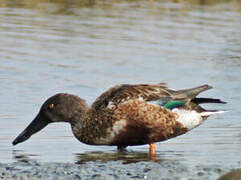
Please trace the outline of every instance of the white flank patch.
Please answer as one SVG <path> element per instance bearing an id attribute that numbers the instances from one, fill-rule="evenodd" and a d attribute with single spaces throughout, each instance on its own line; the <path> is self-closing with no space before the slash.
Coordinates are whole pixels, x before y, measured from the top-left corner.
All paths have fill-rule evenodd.
<path id="1" fill-rule="evenodd" d="M 120 131 L 125 127 L 127 123 L 126 124 L 126 120 L 122 120 L 118 121 L 114 124 L 112 128 L 108 128 L 107 131 L 108 136 L 104 138 L 103 137 L 96 141 L 98 142 L 95 143 L 105 145 L 106 143 L 106 145 L 112 142 L 117 135 L 119 135 Z"/>
<path id="2" fill-rule="evenodd" d="M 174 108 L 172 111 L 173 112 L 178 114 L 178 117 L 177 121 L 181 123 L 182 125 L 183 123 L 183 126 L 189 130 L 190 130 L 196 127 L 202 123 L 203 122 L 203 118 L 202 118 L 201 114 L 193 110 L 194 111 L 189 111 L 187 110 Z"/>

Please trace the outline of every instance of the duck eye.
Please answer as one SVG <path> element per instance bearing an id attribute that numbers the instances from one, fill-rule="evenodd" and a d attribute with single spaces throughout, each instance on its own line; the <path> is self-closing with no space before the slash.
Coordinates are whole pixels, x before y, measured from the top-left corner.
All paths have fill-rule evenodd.
<path id="1" fill-rule="evenodd" d="M 48 107 L 48 109 L 52 110 L 54 108 L 54 104 L 50 104 Z"/>

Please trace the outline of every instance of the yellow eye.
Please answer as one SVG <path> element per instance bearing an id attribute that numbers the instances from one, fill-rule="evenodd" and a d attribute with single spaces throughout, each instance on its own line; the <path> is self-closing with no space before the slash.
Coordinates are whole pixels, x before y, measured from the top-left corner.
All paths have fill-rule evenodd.
<path id="1" fill-rule="evenodd" d="M 48 107 L 50 108 L 48 109 L 53 109 L 54 108 L 54 104 L 50 104 Z"/>

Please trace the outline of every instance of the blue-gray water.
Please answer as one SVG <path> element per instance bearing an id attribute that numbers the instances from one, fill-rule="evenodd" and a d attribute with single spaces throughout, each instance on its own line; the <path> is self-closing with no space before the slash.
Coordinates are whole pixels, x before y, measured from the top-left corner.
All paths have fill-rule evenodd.
<path id="1" fill-rule="evenodd" d="M 0 111 L 0 162 L 12 162 L 22 158 L 39 160 L 43 162 L 77 162 L 97 151 L 96 158 L 103 156 L 112 157 L 116 152 L 116 147 L 98 146 L 88 146 L 77 141 L 73 136 L 69 124 L 52 124 L 25 142 L 16 146 L 11 145 L 12 140 L 21 132 L 36 115 L 42 103 L 50 96 L 58 92 L 66 92 L 78 95 L 91 103 L 106 89 L 117 84 L 126 83 L 152 83 L 167 82 L 172 88 L 186 88 L 208 83 L 215 88 L 202 94 L 203 96 L 220 98 L 229 103 L 225 105 L 209 105 L 208 107 L 213 109 L 218 108 L 230 110 L 228 113 L 211 117 L 202 125 L 185 135 L 157 144 L 157 159 L 169 159 L 190 164 L 214 164 L 237 167 L 241 167 L 241 107 L 241 10 L 239 1 L 233 1 L 200 5 L 196 3 L 182 2 L 177 3 L 170 1 L 161 2 L 155 1 L 114 1 L 110 3 L 100 1 L 93 4 L 83 5 L 64 3 L 50 3 L 45 2 L 33 4 L 15 4 L 11 1 L 3 1 L 0 10 L 0 95 L 1 102 Z M 130 154 L 138 161 L 139 154 L 148 153 L 148 146 L 129 147 L 134 153 Z"/>

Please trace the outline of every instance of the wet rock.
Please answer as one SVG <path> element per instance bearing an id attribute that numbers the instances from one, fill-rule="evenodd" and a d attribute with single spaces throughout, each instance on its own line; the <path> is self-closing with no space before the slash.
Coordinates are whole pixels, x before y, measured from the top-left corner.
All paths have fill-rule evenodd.
<path id="1" fill-rule="evenodd" d="M 122 180 L 145 179 L 152 180 L 156 179 L 171 180 L 180 180 L 178 179 L 187 180 L 191 179 L 194 180 L 204 179 L 207 180 L 217 179 L 221 174 L 224 174 L 230 170 L 228 169 L 223 169 L 218 166 L 206 165 L 195 166 L 191 167 L 175 161 L 166 161 L 159 163 L 150 161 L 134 163 L 124 164 L 121 161 L 97 162 L 87 162 L 83 164 L 61 163 L 44 163 L 32 162 L 28 163 L 24 162 L 17 162 L 9 164 L 0 164 L 0 179 L 4 179 L 31 180 L 43 179 L 48 180 L 63 179 L 84 180 L 90 180 L 94 179 L 99 180 Z"/>
<path id="2" fill-rule="evenodd" d="M 225 174 L 226 175 L 221 176 L 218 180 L 241 180 L 241 169 L 237 169 L 239 170 L 234 170 Z"/>

